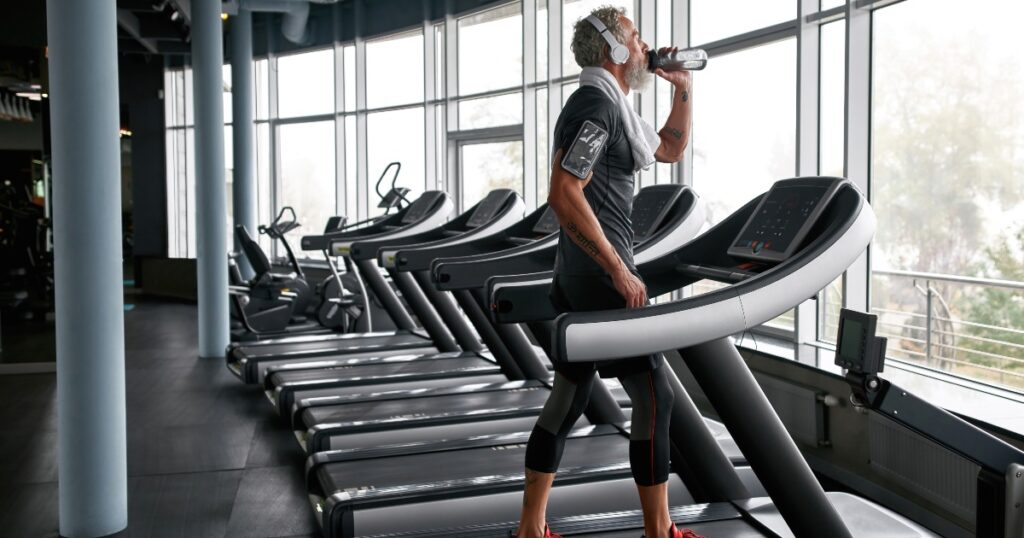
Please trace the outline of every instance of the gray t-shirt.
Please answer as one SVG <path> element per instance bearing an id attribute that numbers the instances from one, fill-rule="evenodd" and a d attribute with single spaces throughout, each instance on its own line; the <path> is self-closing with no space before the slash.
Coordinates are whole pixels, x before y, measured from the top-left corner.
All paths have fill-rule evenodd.
<path id="1" fill-rule="evenodd" d="M 592 168 L 593 177 L 583 191 L 608 240 L 626 265 L 635 272 L 632 253 L 633 233 L 630 219 L 634 192 L 634 159 L 615 103 L 596 87 L 582 86 L 569 97 L 556 123 L 554 134 L 554 148 L 567 154 L 577 137 L 592 131 L 594 125 L 608 133 Z M 565 275 L 585 275 L 604 274 L 604 270 L 561 229 L 554 272 Z M 584 129 L 585 122 L 592 124 Z"/>

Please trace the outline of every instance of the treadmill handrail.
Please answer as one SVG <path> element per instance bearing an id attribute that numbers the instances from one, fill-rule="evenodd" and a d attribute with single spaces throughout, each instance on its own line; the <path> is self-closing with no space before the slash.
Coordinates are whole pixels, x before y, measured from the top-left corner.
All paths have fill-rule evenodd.
<path id="1" fill-rule="evenodd" d="M 859 199 L 847 219 L 830 224 L 822 241 L 805 249 L 771 269 L 725 288 L 698 296 L 632 310 L 625 309 L 561 314 L 557 319 L 553 345 L 553 360 L 573 362 L 607 360 L 684 348 L 735 334 L 773 319 L 820 291 L 848 268 L 868 246 L 875 232 L 876 218 L 870 206 L 852 185 L 847 183 L 841 192 L 854 193 Z M 678 253 L 669 255 L 678 259 Z M 777 290 L 786 290 L 784 296 Z"/>
<path id="2" fill-rule="evenodd" d="M 538 240 L 548 237 L 549 234 L 539 234 L 533 230 L 548 209 L 546 202 L 499 235 L 491 236 L 453 245 L 442 245 L 426 244 L 402 248 L 396 252 L 397 266 L 402 271 L 429 271 L 434 261 L 440 258 L 450 258 L 497 254 L 510 249 L 534 244 Z M 505 248 L 495 248 L 506 244 Z"/>
<path id="3" fill-rule="evenodd" d="M 485 224 L 465 231 L 454 236 L 444 237 L 417 244 L 412 248 L 441 247 L 455 245 L 492 237 L 506 230 L 522 220 L 525 210 L 525 202 L 516 194 L 511 203 L 501 213 Z M 379 264 L 384 267 L 396 267 L 397 253 L 403 249 L 411 246 L 408 241 L 400 241 L 400 244 L 389 244 L 381 247 L 377 253 Z"/>
<path id="4" fill-rule="evenodd" d="M 439 227 L 449 220 L 455 205 L 449 196 L 445 194 L 442 203 L 423 219 L 417 222 L 398 229 L 355 238 L 333 238 L 329 241 L 328 248 L 333 255 L 346 255 L 354 242 L 367 241 L 398 238 L 416 234 Z"/>
<path id="5" fill-rule="evenodd" d="M 483 280 L 456 284 L 451 282 L 451 271 L 466 271 L 484 280 L 490 273 L 494 275 L 494 271 L 489 271 L 481 265 L 491 263 L 510 264 L 527 260 L 549 249 L 554 251 L 560 234 L 556 232 L 529 244 L 515 247 L 495 253 L 480 254 L 465 257 L 441 258 L 434 261 L 431 273 L 432 277 L 440 289 L 444 290 L 476 288 L 485 285 Z"/>

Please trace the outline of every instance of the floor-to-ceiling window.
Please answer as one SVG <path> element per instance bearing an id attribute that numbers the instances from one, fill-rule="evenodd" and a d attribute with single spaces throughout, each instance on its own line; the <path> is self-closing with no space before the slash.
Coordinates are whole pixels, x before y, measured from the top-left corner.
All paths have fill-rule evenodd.
<path id="1" fill-rule="evenodd" d="M 879 225 L 870 253 L 800 309 L 814 317 L 809 338 L 788 314 L 750 333 L 740 343 L 754 346 L 760 337 L 808 342 L 824 350 L 818 363 L 826 368 L 841 305 L 879 313 L 881 328 L 890 338 L 890 358 L 1006 387 L 1024 387 L 1024 299 L 1022 237 L 1024 233 L 1024 68 L 1017 52 L 1024 44 L 1014 26 L 1024 8 L 1010 0 L 984 0 L 968 9 L 954 0 L 857 1 L 739 0 L 518 0 L 497 2 L 392 32 L 256 60 L 256 169 L 261 223 L 287 204 L 295 207 L 305 233 L 318 230 L 329 215 L 344 214 L 352 221 L 379 214 L 374 184 L 389 163 L 402 162 L 397 184 L 414 191 L 443 188 L 463 210 L 495 188 L 514 188 L 533 207 L 546 201 L 551 158 L 550 135 L 563 103 L 578 87 L 578 70 L 570 46 L 574 23 L 596 6 L 610 4 L 625 8 L 650 46 L 702 46 L 711 54 L 708 68 L 694 74 L 692 151 L 677 165 L 660 164 L 639 176 L 638 185 L 667 182 L 690 183 L 711 207 L 709 222 L 716 223 L 777 180 L 798 174 L 847 175 L 870 197 Z M 168 243 L 171 256 L 195 255 L 191 70 L 179 67 L 166 72 Z M 640 115 L 660 128 L 672 105 L 670 85 L 656 80 L 647 93 L 633 97 Z M 802 94 L 801 76 L 817 82 L 815 91 Z M 801 115 L 814 110 L 814 122 L 800 122 Z M 870 19 L 869 25 L 851 23 L 850 16 Z M 230 84 L 225 85 L 225 112 L 229 111 Z M 809 148 L 817 149 L 812 165 L 806 165 Z"/>
<path id="2" fill-rule="evenodd" d="M 1024 149 L 1024 38 L 1019 31 L 1024 5 L 1014 0 L 984 0 L 966 5 L 951 0 L 917 1 L 895 4 L 875 11 L 872 32 L 872 197 L 879 223 L 872 256 L 871 309 L 880 315 L 880 330 L 889 336 L 888 355 L 944 371 L 1000 385 L 1024 388 Z"/>

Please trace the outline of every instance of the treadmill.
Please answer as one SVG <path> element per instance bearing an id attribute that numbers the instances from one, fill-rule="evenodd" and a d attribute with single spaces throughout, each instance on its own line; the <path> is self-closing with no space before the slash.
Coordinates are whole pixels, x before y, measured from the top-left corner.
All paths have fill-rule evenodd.
<path id="1" fill-rule="evenodd" d="M 528 245 L 555 245 L 559 224 L 553 211 L 546 204 L 501 233 L 474 239 L 457 236 L 428 243 L 408 249 L 394 243 L 380 250 L 379 257 L 382 264 L 413 276 L 446 324 L 458 338 L 462 352 L 419 355 L 404 355 L 372 363 L 340 359 L 295 366 L 270 366 L 264 377 L 264 391 L 281 415 L 288 417 L 296 400 L 314 398 L 322 406 L 328 401 L 324 396 L 339 396 L 349 391 L 339 388 L 375 385 L 358 391 L 376 393 L 401 389 L 424 389 L 460 384 L 491 383 L 525 379 L 516 360 L 489 326 L 489 322 L 481 309 L 469 312 L 487 347 L 485 348 L 446 294 L 439 292 L 431 282 L 420 280 L 419 271 L 428 270 L 431 262 L 439 253 L 474 253 L 497 252 Z"/>
<path id="2" fill-rule="evenodd" d="M 431 440 L 462 438 L 475 435 L 529 431 L 549 394 L 551 374 L 519 327 L 495 327 L 485 318 L 484 323 L 505 333 L 496 346 L 508 346 L 522 376 L 479 382 L 469 386 L 450 382 L 444 386 L 415 383 L 393 383 L 382 387 L 364 386 L 362 379 L 348 379 L 346 388 L 319 395 L 299 394 L 288 413 L 297 439 L 308 453 L 334 449 Z M 645 188 L 635 197 L 633 222 L 636 229 L 636 259 L 642 261 L 654 253 L 681 246 L 695 235 L 705 219 L 704 204 L 691 189 L 676 185 L 658 185 Z M 553 266 L 556 243 L 543 239 L 537 247 L 528 244 L 515 250 L 495 253 L 488 262 L 476 256 L 441 259 L 436 262 L 438 274 L 446 275 L 444 287 L 469 295 L 470 289 L 482 289 L 489 276 L 500 272 Z M 588 415 L 596 422 L 623 422 L 615 397 L 602 386 L 596 388 Z M 406 266 L 428 268 L 436 249 L 418 248 L 398 251 L 398 257 Z M 303 387 L 289 387 L 286 376 L 267 376 L 268 383 L 275 383 L 279 395 L 288 390 L 295 392 Z M 474 298 L 463 298 L 465 311 L 482 310 Z M 628 398 L 622 390 L 617 399 L 628 402 Z M 461 268 L 454 275 L 449 272 L 449 266 Z M 454 254 L 458 246 L 442 250 Z M 464 252 L 472 252 L 480 248 L 471 246 Z M 473 268 L 463 274 L 462 268 Z"/>
<path id="3" fill-rule="evenodd" d="M 757 483 L 750 468 L 735 468 L 712 437 L 692 402 L 672 375 L 676 394 L 671 427 L 675 470 L 688 478 L 681 492 L 678 477 L 670 479 L 670 501 L 675 504 L 731 502 L 742 519 L 729 518 L 749 536 L 851 536 L 843 521 L 852 517 L 885 522 L 884 531 L 874 536 L 931 536 L 926 530 L 884 515 L 886 510 L 854 496 L 827 498 L 727 336 L 767 321 L 795 306 L 840 275 L 867 246 L 874 231 L 874 215 L 860 193 L 846 179 L 806 178 L 781 181 L 700 237 L 664 256 L 638 264 L 651 296 L 659 296 L 707 277 L 731 285 L 707 294 L 639 309 L 564 314 L 558 318 L 550 347 L 556 361 L 602 360 L 677 349 L 714 404 L 771 499 L 755 497 Z M 306 463 L 311 502 L 327 536 L 370 536 L 428 528 L 445 529 L 464 524 L 484 525 L 496 521 L 513 521 L 518 517 L 526 432 L 473 444 L 471 440 L 443 441 L 414 454 L 394 454 L 395 447 L 316 454 Z M 608 424 L 573 429 L 548 509 L 553 518 L 636 508 L 628 460 L 628 437 L 625 430 Z M 499 288 L 491 303 L 514 302 L 510 293 L 547 293 L 543 285 Z M 601 480 L 600 488 L 586 485 Z"/>
<path id="4" fill-rule="evenodd" d="M 266 366 L 274 364 L 317 362 L 342 357 L 348 360 L 358 357 L 371 358 L 399 353 L 459 352 L 459 346 L 440 321 L 436 313 L 423 297 L 422 291 L 409 279 L 390 271 L 395 283 L 423 326 L 423 331 L 419 329 L 375 264 L 377 245 L 382 241 L 414 236 L 424 241 L 453 236 L 483 237 L 503 230 L 521 218 L 524 205 L 516 192 L 509 189 L 497 189 L 464 213 L 442 226 L 408 226 L 393 233 L 385 232 L 368 236 L 359 233 L 334 235 L 327 238 L 328 247 L 334 254 L 350 256 L 362 278 L 369 285 L 374 295 L 380 299 L 400 329 L 391 332 L 352 333 L 319 337 L 302 337 L 294 339 L 270 340 L 252 345 L 229 347 L 227 358 L 229 366 L 241 372 L 243 380 L 250 383 L 262 382 Z M 418 205 L 422 197 L 408 207 L 402 221 L 419 222 L 434 209 L 431 205 Z M 451 201 L 444 195 L 445 205 Z"/>
<path id="5" fill-rule="evenodd" d="M 408 206 L 389 216 L 359 228 L 302 237 L 301 242 L 303 250 L 320 250 L 327 252 L 331 241 L 336 238 L 347 238 L 372 237 L 385 234 L 402 235 L 413 234 L 439 226 L 448 220 L 454 205 L 447 193 L 439 191 L 426 191 Z M 303 335 L 269 338 L 253 342 L 233 342 L 226 347 L 225 355 L 228 369 L 246 383 L 254 383 L 260 374 L 259 360 L 249 361 L 250 354 L 259 353 L 259 348 L 266 345 L 279 345 L 292 342 L 318 341 L 324 339 L 332 339 L 341 336 L 336 334 L 328 335 Z M 388 333 L 380 330 L 377 335 L 384 338 Z"/>

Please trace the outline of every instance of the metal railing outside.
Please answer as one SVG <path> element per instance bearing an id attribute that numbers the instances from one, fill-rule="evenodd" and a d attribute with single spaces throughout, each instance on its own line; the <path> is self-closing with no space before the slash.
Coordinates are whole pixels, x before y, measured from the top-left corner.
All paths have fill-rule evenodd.
<path id="1" fill-rule="evenodd" d="M 872 274 L 872 312 L 879 315 L 878 334 L 889 338 L 887 356 L 915 363 L 953 374 L 1024 391 L 1024 282 L 907 271 L 875 270 Z M 827 319 L 824 323 L 825 331 L 834 334 L 837 320 Z"/>

